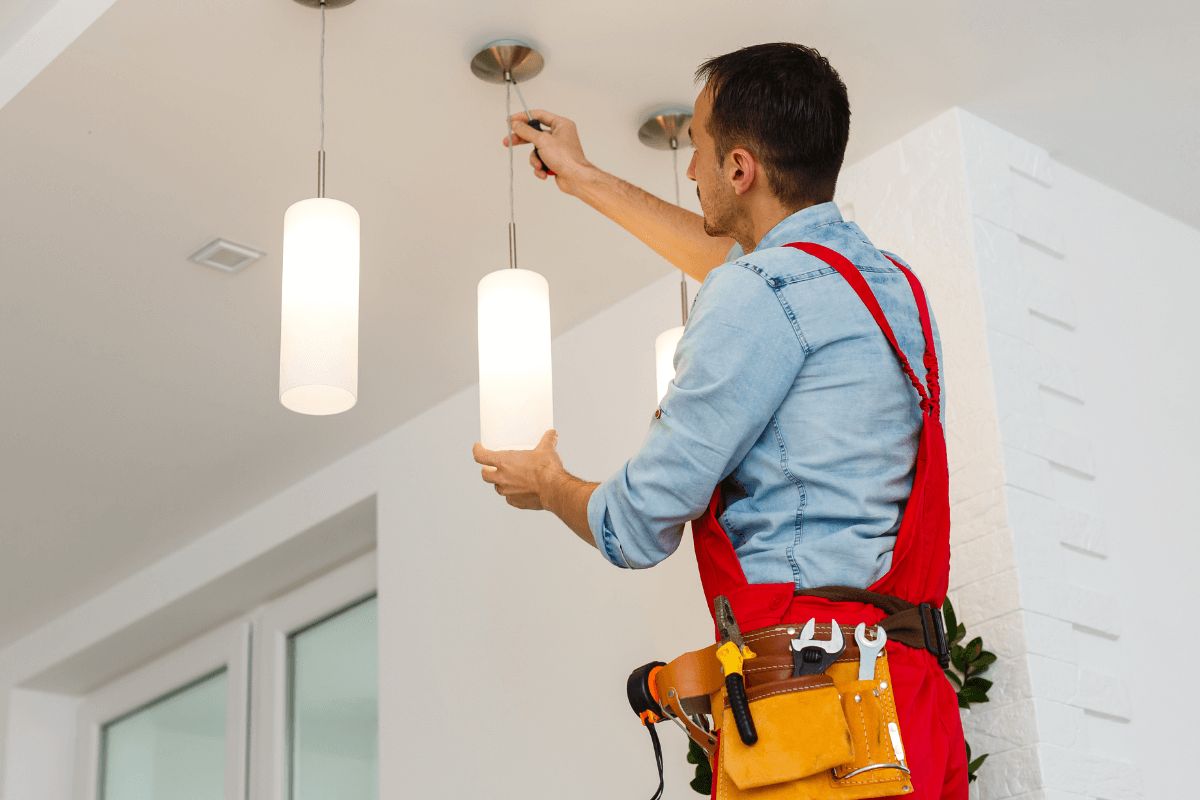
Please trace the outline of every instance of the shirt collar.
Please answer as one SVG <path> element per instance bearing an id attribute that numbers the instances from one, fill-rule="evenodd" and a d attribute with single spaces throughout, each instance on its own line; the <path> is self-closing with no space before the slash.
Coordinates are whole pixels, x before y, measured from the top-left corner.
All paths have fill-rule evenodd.
<path id="1" fill-rule="evenodd" d="M 814 229 L 827 224 L 844 222 L 843 218 L 836 204 L 831 201 L 807 207 L 796 212 L 783 219 L 767 232 L 756 246 L 756 250 L 779 246 L 796 241 L 804 241 L 806 236 Z"/>

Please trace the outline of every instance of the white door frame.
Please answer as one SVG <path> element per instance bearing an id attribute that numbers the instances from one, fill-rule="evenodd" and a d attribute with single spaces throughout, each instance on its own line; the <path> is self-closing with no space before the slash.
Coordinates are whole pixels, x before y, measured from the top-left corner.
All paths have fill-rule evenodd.
<path id="1" fill-rule="evenodd" d="M 249 661 L 251 650 L 251 635 L 249 622 L 241 620 L 213 630 L 94 691 L 79 708 L 76 756 L 76 796 L 82 800 L 99 799 L 101 729 L 106 725 L 207 676 L 225 669 L 227 678 L 225 800 L 247 800 L 246 761 L 248 733 Z"/>
<path id="2" fill-rule="evenodd" d="M 253 648 L 254 680 L 251 722 L 251 777 L 254 800 L 288 800 L 288 702 L 289 698 L 288 641 L 291 634 L 336 614 L 377 593 L 377 554 L 372 551 L 261 607 L 254 616 L 255 634 Z"/>

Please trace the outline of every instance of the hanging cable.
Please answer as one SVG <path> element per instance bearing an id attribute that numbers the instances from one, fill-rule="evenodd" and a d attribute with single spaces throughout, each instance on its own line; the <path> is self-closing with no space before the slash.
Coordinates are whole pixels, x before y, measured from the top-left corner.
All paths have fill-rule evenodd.
<path id="1" fill-rule="evenodd" d="M 679 180 L 678 173 L 678 141 L 673 137 L 671 140 L 671 144 L 674 184 L 675 196 L 675 202 L 677 206 L 681 206 L 681 201 Z"/>
<path id="2" fill-rule="evenodd" d="M 659 800 L 662 798 L 665 786 L 663 764 L 663 756 L 660 741 L 656 730 L 653 725 L 645 725 L 648 731 L 651 739 L 659 777 L 659 784 L 654 794 L 652 795 L 651 800 Z"/>
<path id="3" fill-rule="evenodd" d="M 320 79 L 320 150 L 324 151 L 325 141 L 325 60 L 326 38 L 326 3 L 321 1 L 321 30 L 319 67 Z"/>
<path id="4" fill-rule="evenodd" d="M 678 140 L 673 136 L 670 141 L 672 158 L 675 198 L 676 205 L 681 207 L 681 200 L 678 170 Z M 688 319 L 688 293 L 686 281 L 686 275 L 681 269 L 680 274 L 681 314 L 682 324 L 686 326 Z"/>
<path id="5" fill-rule="evenodd" d="M 509 237 L 509 268 L 517 268 L 517 247 L 516 242 L 514 172 L 514 147 L 513 142 L 514 132 L 512 124 L 511 101 L 512 88 L 515 84 L 510 73 L 505 72 L 506 96 L 506 123 L 508 130 L 509 190 L 509 201 L 510 219 L 508 227 Z"/>
<path id="6" fill-rule="evenodd" d="M 322 199 L 325 195 L 325 79 L 326 3 L 322 0 L 320 5 L 321 17 L 321 30 L 319 68 L 320 127 L 320 144 L 318 154 L 318 174 L 317 197 Z"/>

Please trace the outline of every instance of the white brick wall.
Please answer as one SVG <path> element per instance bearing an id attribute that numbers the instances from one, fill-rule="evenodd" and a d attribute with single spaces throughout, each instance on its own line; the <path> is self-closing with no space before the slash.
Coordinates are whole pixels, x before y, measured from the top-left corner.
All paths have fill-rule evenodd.
<path id="1" fill-rule="evenodd" d="M 1093 443 L 1099 439 L 1089 419 L 1088 397 L 1071 365 L 1080 361 L 1079 315 L 1072 289 L 1084 278 L 1067 247 L 1062 215 L 1069 212 L 1069 200 L 1056 195 L 1055 164 L 1044 151 L 967 113 L 960 113 L 978 268 L 984 300 L 989 349 L 994 365 L 999 430 L 1005 453 L 1005 493 L 1024 614 L 1029 677 L 1042 789 L 1076 797 L 1133 799 L 1143 796 L 1138 769 L 1131 759 L 1130 722 L 1134 714 L 1123 679 L 1102 669 L 1120 658 L 1122 626 L 1117 574 L 1109 560 L 1110 546 L 1098 514 L 1103 476 L 1098 475 Z M 1101 757 L 1092 740 L 1126 741 Z"/>

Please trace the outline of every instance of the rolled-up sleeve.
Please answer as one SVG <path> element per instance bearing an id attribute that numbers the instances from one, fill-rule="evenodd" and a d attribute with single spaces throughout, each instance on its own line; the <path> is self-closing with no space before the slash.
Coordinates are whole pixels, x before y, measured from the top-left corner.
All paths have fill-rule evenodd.
<path id="1" fill-rule="evenodd" d="M 731 262 L 712 271 L 698 295 L 690 319 L 675 355 L 676 372 L 640 450 L 618 471 L 593 492 L 588 505 L 588 521 L 598 549 L 611 563 L 624 568 L 647 568 L 659 563 L 677 549 L 685 523 L 699 516 L 706 507 L 717 484 L 735 469 L 762 433 L 794 383 L 805 355 L 795 324 L 769 279 L 750 266 Z"/>

